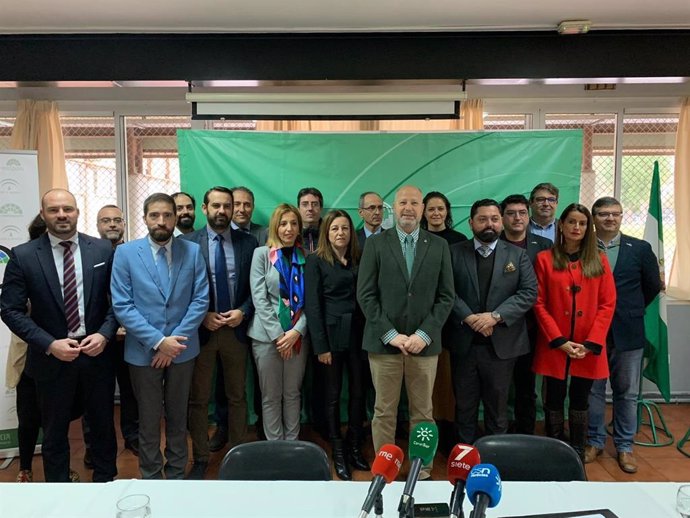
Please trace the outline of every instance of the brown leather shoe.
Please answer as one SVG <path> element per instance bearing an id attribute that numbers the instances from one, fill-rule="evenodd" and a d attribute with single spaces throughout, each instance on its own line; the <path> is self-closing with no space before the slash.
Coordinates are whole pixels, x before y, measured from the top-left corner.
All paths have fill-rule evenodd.
<path id="1" fill-rule="evenodd" d="M 618 464 L 622 471 L 629 473 L 636 473 L 638 469 L 637 464 L 632 452 L 618 452 L 617 458 Z"/>
<path id="2" fill-rule="evenodd" d="M 592 445 L 586 445 L 584 452 L 584 463 L 587 464 L 591 463 L 595 461 L 597 457 L 603 453 L 603 449 L 598 448 Z"/>

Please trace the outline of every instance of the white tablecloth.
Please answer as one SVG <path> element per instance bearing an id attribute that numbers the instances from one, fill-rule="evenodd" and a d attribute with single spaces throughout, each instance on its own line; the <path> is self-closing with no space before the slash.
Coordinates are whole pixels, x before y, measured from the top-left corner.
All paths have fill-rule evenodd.
<path id="1" fill-rule="evenodd" d="M 369 482 L 260 482 L 119 480 L 108 484 L 84 483 L 80 484 L 12 483 L 0 484 L 0 518 L 115 518 L 117 501 L 126 495 L 144 493 L 151 498 L 152 518 L 271 517 L 357 517 L 369 486 Z M 617 483 L 595 482 L 547 483 L 504 482 L 502 498 L 498 506 L 487 511 L 487 518 L 605 508 L 612 510 L 619 518 L 678 518 L 679 514 L 675 511 L 676 483 Z M 448 502 L 452 488 L 449 483 L 424 481 L 417 484 L 414 494 L 416 503 Z M 404 483 L 395 482 L 384 489 L 384 517 L 398 517 L 397 508 Z M 467 518 L 472 506 L 465 500 L 464 510 Z"/>

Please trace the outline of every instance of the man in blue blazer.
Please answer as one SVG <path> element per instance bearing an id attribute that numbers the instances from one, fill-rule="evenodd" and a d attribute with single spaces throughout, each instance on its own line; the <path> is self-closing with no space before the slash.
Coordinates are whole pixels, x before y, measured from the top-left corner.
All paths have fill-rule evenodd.
<path id="1" fill-rule="evenodd" d="M 199 352 L 198 328 L 206 315 L 209 292 L 206 268 L 200 248 L 197 244 L 172 237 L 176 219 L 176 210 L 173 198 L 164 193 L 156 193 L 149 196 L 144 203 L 144 219 L 149 233 L 148 237 L 120 245 L 115 252 L 111 285 L 113 308 L 117 318 L 126 330 L 125 343 L 125 361 L 129 363 L 133 388 L 139 405 L 139 461 L 142 477 L 146 479 L 164 478 L 183 479 L 188 457 L 186 432 L 188 402 L 195 359 Z M 165 466 L 160 449 L 160 419 L 164 412 L 166 422 Z"/>
<path id="2" fill-rule="evenodd" d="M 662 288 L 658 261 L 649 243 L 620 233 L 623 210 L 620 202 L 612 197 L 604 197 L 597 200 L 591 208 L 600 249 L 606 253 L 613 272 L 617 292 L 615 312 L 607 338 L 607 350 L 613 399 L 613 441 L 616 448 L 619 467 L 625 472 L 634 474 L 637 470 L 637 464 L 632 452 L 637 425 L 637 402 L 645 340 L 644 319 L 645 309 L 655 298 Z M 605 416 L 605 400 L 606 380 L 596 380 L 592 387 L 589 400 L 589 427 L 588 444 L 585 450 L 585 463 L 592 462 L 602 453 L 606 441 Z"/>
<path id="3" fill-rule="evenodd" d="M 226 187 L 216 186 L 205 192 L 202 209 L 207 219 L 207 226 L 183 237 L 200 245 L 207 273 L 210 296 L 209 310 L 204 319 L 199 332 L 202 347 L 194 369 L 189 407 L 189 428 L 192 439 L 194 465 L 186 477 L 190 479 L 203 479 L 208 465 L 210 451 L 208 439 L 208 405 L 212 387 L 213 373 L 219 356 L 229 410 L 226 423 L 231 447 L 244 441 L 247 429 L 247 405 L 245 391 L 247 356 L 249 352 L 249 341 L 247 335 L 247 323 L 253 312 L 249 281 L 252 257 L 258 241 L 251 235 L 229 227 L 233 210 L 233 193 Z"/>
<path id="4" fill-rule="evenodd" d="M 40 214 L 47 226 L 47 232 L 42 237 L 16 247 L 12 251 L 5 271 L 0 303 L 2 319 L 15 334 L 28 343 L 26 373 L 35 379 L 44 435 L 42 446 L 45 480 L 51 482 L 68 482 L 70 453 L 68 431 L 75 401 L 79 401 L 88 414 L 92 433 L 93 481 L 110 481 L 115 477 L 117 448 L 113 422 L 113 410 L 115 378 L 114 350 L 107 344 L 118 328 L 107 295 L 113 251 L 109 242 L 76 232 L 79 210 L 71 192 L 61 189 L 52 189 L 42 197 Z"/>

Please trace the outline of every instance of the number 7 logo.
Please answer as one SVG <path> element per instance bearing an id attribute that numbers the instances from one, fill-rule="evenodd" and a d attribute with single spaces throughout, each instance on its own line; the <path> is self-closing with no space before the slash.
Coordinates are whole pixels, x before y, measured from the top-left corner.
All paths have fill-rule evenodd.
<path id="1" fill-rule="evenodd" d="M 460 461 L 472 451 L 475 449 L 473 446 L 467 445 L 463 445 L 459 444 L 455 447 L 461 450 L 458 454 L 454 459 L 456 461 Z"/>

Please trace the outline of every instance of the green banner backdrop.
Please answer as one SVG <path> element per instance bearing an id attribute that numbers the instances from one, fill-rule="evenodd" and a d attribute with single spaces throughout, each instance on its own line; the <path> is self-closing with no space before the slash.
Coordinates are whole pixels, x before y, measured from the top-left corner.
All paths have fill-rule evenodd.
<path id="1" fill-rule="evenodd" d="M 379 191 L 387 205 L 391 205 L 396 189 L 404 184 L 415 184 L 425 193 L 433 190 L 445 193 L 453 206 L 454 226 L 467 234 L 467 220 L 471 203 L 480 198 L 495 198 L 499 201 L 508 194 L 521 193 L 527 195 L 536 183 L 549 181 L 561 188 L 559 207 L 578 200 L 581 168 L 582 130 L 544 131 L 396 133 L 363 132 L 359 133 L 317 133 L 178 130 L 178 143 L 182 189 L 194 195 L 200 202 L 205 191 L 213 185 L 235 186 L 244 185 L 254 191 L 256 200 L 254 222 L 266 224 L 272 210 L 280 202 L 296 203 L 296 195 L 301 187 L 315 186 L 323 192 L 325 208 L 349 209 L 357 226 L 362 224 L 356 213 L 359 196 L 364 191 Z M 205 222 L 198 203 L 198 222 Z"/>

